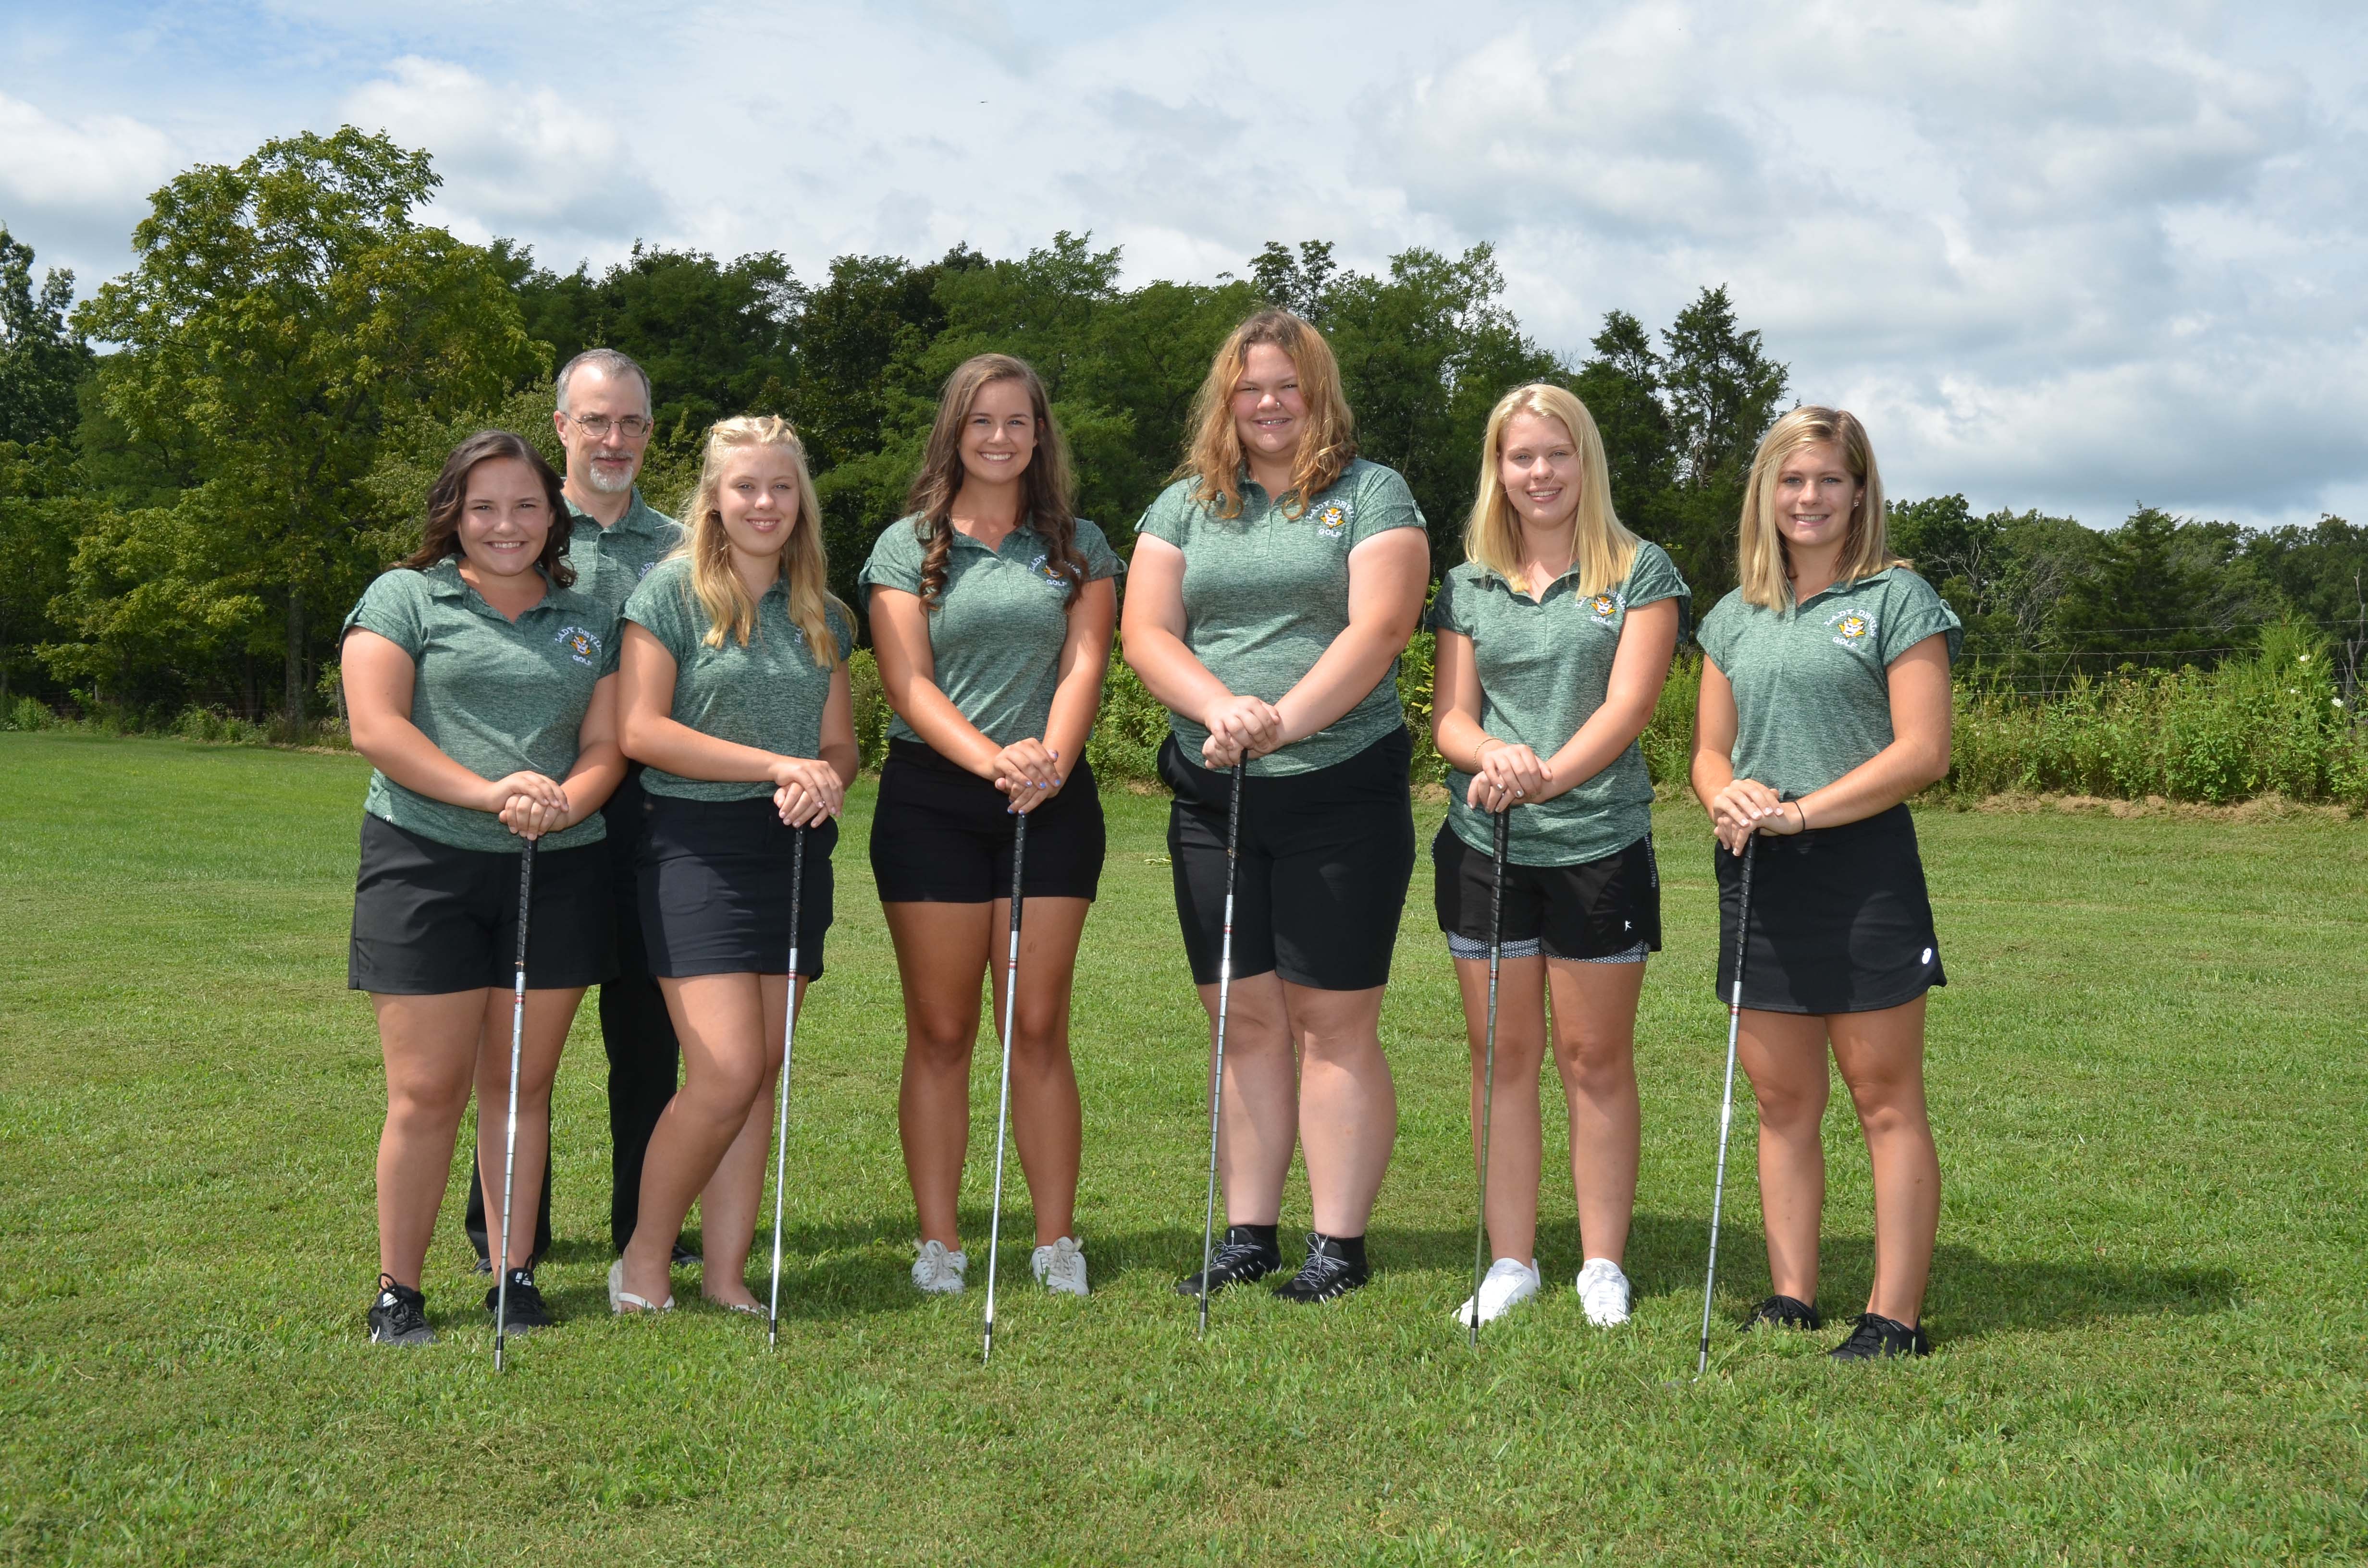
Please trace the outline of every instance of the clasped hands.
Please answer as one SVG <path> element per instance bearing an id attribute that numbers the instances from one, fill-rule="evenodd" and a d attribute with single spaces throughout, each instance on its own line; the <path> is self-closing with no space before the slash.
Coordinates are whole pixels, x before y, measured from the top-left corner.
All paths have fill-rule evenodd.
<path id="1" fill-rule="evenodd" d="M 1756 780 L 1737 778 L 1717 792 L 1708 804 L 1717 841 L 1732 854 L 1740 855 L 1749 838 L 1759 834 L 1791 837 L 1805 830 L 1808 824 L 1805 812 L 1799 801 L 1783 801 L 1777 792 Z"/>
<path id="2" fill-rule="evenodd" d="M 1282 718 L 1277 707 L 1252 696 L 1229 695 L 1212 706 L 1201 718 L 1208 735 L 1201 745 L 1202 765 L 1212 770 L 1226 770 L 1244 760 L 1269 754 L 1287 742 Z"/>

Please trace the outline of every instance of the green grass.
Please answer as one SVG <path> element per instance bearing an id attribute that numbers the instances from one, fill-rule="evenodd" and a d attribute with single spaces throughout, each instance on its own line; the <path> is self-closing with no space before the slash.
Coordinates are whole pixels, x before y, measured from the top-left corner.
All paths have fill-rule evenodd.
<path id="1" fill-rule="evenodd" d="M 1081 1214 L 1098 1292 L 1087 1304 L 1046 1301 L 1008 1271 L 994 1367 L 978 1366 L 978 1297 L 922 1302 L 904 1281 L 912 1224 L 894 1134 L 898 994 L 863 853 L 869 787 L 851 800 L 830 970 L 802 1027 L 792 1126 L 789 1313 L 777 1354 L 746 1319 L 689 1310 L 662 1322 L 611 1322 L 602 1303 L 607 1155 L 598 1031 L 580 1021 L 558 1085 L 558 1254 L 543 1276 L 564 1325 L 521 1345 L 497 1382 L 456 1222 L 442 1228 L 425 1280 L 444 1343 L 422 1353 L 375 1351 L 359 1334 L 373 1258 L 370 1160 L 383 1094 L 368 1007 L 342 983 L 362 765 L 350 757 L 11 733 L 0 754 L 0 1561 L 31 1562 L 2220 1562 L 2368 1559 L 2368 1225 L 2362 1220 L 2368 835 L 2358 824 L 1926 812 L 1919 818 L 1953 986 L 1934 995 L 1930 1077 L 1947 1195 L 1928 1319 L 1941 1348 L 1921 1364 L 1839 1370 L 1811 1339 L 1739 1338 L 1731 1322 L 1766 1282 L 1743 1114 L 1712 1377 L 1670 1386 L 1691 1369 L 1725 1017 L 1708 987 L 1713 926 L 1705 840 L 1691 813 L 1663 813 L 1668 951 L 1650 967 L 1639 1033 L 1646 1138 L 1627 1330 L 1590 1331 L 1566 1285 L 1578 1261 L 1567 1189 L 1550 1187 L 1541 1258 L 1562 1284 L 1470 1353 L 1451 1324 L 1472 1253 L 1460 1021 L 1419 878 L 1384 1018 L 1405 1124 L 1373 1227 L 1376 1284 L 1327 1310 L 1288 1310 L 1253 1291 L 1219 1299 L 1206 1345 L 1169 1283 L 1196 1255 L 1205 1146 L 1204 1040 L 1172 925 L 1158 801 L 1112 792 L 1110 862 L 1082 966 L 1076 1044 L 1088 1120 Z M 1870 1201 L 1854 1126 L 1837 1104 L 1824 1305 L 1850 1311 L 1868 1285 Z M 993 1057 L 980 1052 L 974 1154 L 991 1147 Z M 987 1159 L 973 1158 L 966 1223 L 983 1244 Z"/>

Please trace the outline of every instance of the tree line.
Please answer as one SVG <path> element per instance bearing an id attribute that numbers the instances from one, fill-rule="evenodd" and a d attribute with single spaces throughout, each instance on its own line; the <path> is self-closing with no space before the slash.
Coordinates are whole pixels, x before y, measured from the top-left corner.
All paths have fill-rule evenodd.
<path id="1" fill-rule="evenodd" d="M 1064 232 L 1015 260 L 956 246 L 940 257 L 842 256 L 811 282 L 769 251 L 732 258 L 640 245 L 615 266 L 553 272 L 518 243 L 466 244 L 418 216 L 439 183 L 427 154 L 349 128 L 271 141 L 238 165 L 194 166 L 156 192 L 132 237 L 134 266 L 75 306 L 72 280 L 0 227 L 0 705 L 17 694 L 139 718 L 197 705 L 301 723 L 333 679 L 336 629 L 365 582 L 412 546 L 427 481 L 452 443 L 489 424 L 531 436 L 555 459 L 549 372 L 582 347 L 616 347 L 649 368 L 658 425 L 643 485 L 666 510 L 686 491 L 706 425 L 734 412 L 780 411 L 802 430 L 814 461 L 837 588 L 847 598 L 873 536 L 900 513 L 942 379 L 968 355 L 998 348 L 1038 367 L 1076 458 L 1081 509 L 1128 549 L 1134 520 L 1177 464 L 1188 403 L 1224 332 L 1263 303 L 1285 304 L 1320 325 L 1336 347 L 1365 454 L 1403 472 L 1428 517 L 1436 571 L 1457 562 L 1486 411 L 1504 390 L 1540 378 L 1572 386 L 1600 420 L 1620 517 L 1669 550 L 1706 608 L 1734 584 L 1733 527 L 1754 445 L 1796 389 L 1721 287 L 1706 287 L 1663 327 L 1614 309 L 1577 358 L 1542 347 L 1508 311 L 1491 249 L 1402 251 L 1377 275 L 1338 265 L 1327 242 L 1274 243 L 1213 281 L 1120 285 L 1120 252 Z M 2346 661 L 2348 696 L 2368 641 L 2368 531 L 2341 519 L 2260 532 L 2141 508 L 2110 531 L 2033 512 L 1974 514 L 1960 494 L 1894 503 L 1896 540 L 1965 617 L 1977 664 L 2003 691 L 2040 691 L 2122 663 L 2215 663 L 2280 618 L 2310 621 Z"/>

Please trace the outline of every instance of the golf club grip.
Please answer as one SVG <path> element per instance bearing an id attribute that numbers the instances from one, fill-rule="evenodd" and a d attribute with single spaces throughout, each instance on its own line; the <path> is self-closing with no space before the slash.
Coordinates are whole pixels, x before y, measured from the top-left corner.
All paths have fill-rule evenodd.
<path id="1" fill-rule="evenodd" d="M 768 1303 L 768 1346 L 777 1344 L 779 1291 L 781 1263 L 786 1163 L 786 1118 L 791 1085 L 798 998 L 797 987 L 802 915 L 803 871 L 808 828 L 801 824 L 793 840 L 791 926 L 785 1004 L 784 1052 L 777 1092 L 776 1165 L 776 1202 Z"/>
<path id="2" fill-rule="evenodd" d="M 1231 955 L 1237 867 L 1238 832 L 1247 759 L 1237 760 L 1231 770 L 1227 835 L 1227 879 L 1221 933 L 1219 1005 L 1214 1035 L 1211 1098 L 1211 1134 L 1207 1195 L 1204 1210 L 1204 1247 L 1199 1301 L 1199 1335 L 1205 1336 L 1208 1315 L 1214 1203 L 1217 1187 L 1224 1055 L 1231 968 Z"/>

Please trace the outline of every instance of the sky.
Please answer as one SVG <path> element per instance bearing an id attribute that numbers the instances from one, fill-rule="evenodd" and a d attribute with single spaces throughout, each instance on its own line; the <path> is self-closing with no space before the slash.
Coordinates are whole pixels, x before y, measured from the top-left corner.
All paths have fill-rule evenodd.
<path id="1" fill-rule="evenodd" d="M 1512 312 L 1540 344 L 1576 360 L 1611 308 L 1659 327 L 1703 286 L 1724 284 L 1804 401 L 1840 403 L 1867 421 L 1892 494 L 1964 494 L 1977 509 L 2036 507 L 2108 527 L 2142 504 L 2259 526 L 2368 515 L 2368 11 L 2349 0 L 1720 4 L 1716 3 L 1190 4 L 892 0 L 848 5 L 352 4 L 0 4 L 0 222 L 89 290 L 131 264 L 130 233 L 157 187 L 192 163 L 237 162 L 268 138 L 350 122 L 429 150 L 445 182 L 430 216 L 467 239 L 522 239 L 546 266 L 607 265 L 639 242 L 731 255 L 773 249 L 812 282 L 844 253 L 935 257 L 955 244 L 1017 256 L 1064 229 L 1122 249 L 1126 283 L 1240 273 L 1264 242 L 1329 239 L 1346 265 L 1378 271 L 1399 250 L 1495 244 Z"/>

